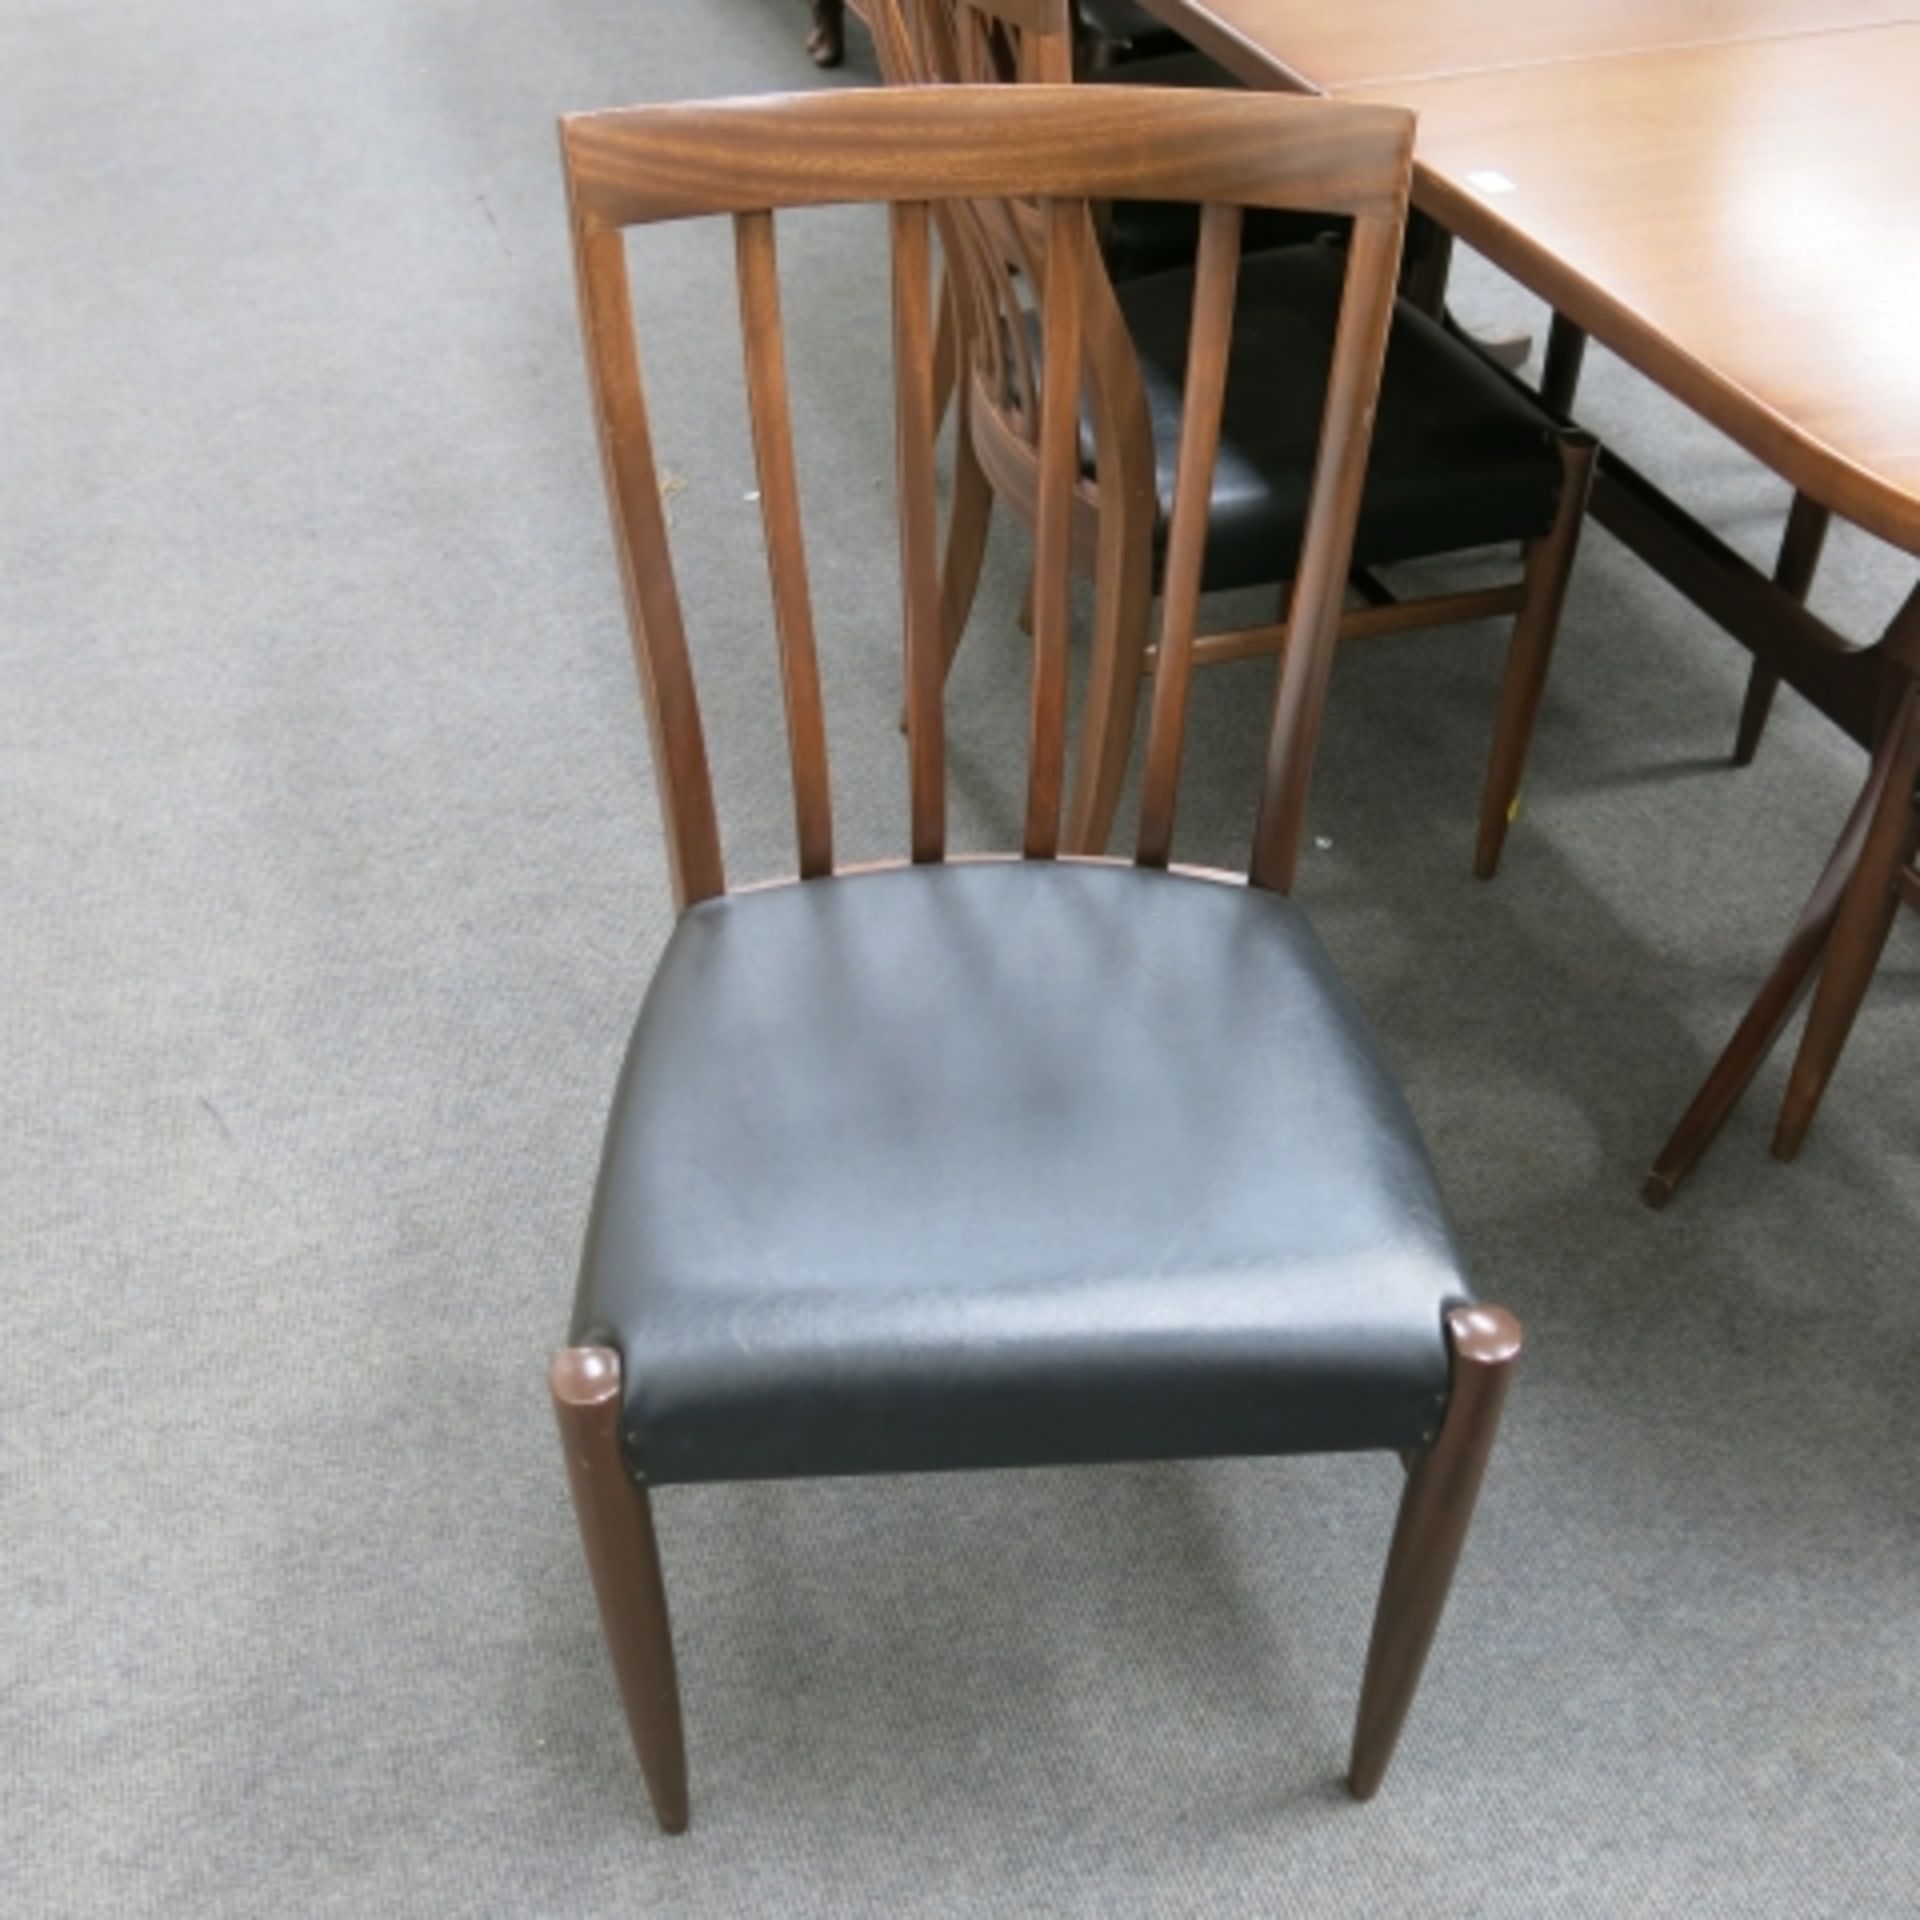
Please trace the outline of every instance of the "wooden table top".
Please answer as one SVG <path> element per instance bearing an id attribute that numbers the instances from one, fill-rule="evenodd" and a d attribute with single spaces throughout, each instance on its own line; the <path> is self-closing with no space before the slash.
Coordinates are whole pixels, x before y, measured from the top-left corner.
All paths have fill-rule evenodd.
<path id="1" fill-rule="evenodd" d="M 1533 0 L 1531 5 L 1509 0 L 1145 0 L 1147 5 L 1251 84 L 1273 84 L 1276 79 L 1303 90 L 1333 92 L 1407 78 L 1421 78 L 1716 43 L 1823 32 L 1920 19 L 1920 0 Z"/>
<path id="2" fill-rule="evenodd" d="M 1882 538 L 1920 553 L 1920 23 L 1717 45 L 1386 85 L 1358 93 L 1417 111 L 1418 198 L 1425 209 L 1805 491 Z"/>

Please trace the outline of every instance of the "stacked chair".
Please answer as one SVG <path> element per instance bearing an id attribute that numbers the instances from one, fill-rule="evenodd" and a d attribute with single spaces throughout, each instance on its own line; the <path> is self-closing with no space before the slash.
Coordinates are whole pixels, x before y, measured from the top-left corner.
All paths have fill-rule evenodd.
<path id="1" fill-rule="evenodd" d="M 1585 509 L 1594 455 L 1592 439 L 1569 427 L 1441 322 L 1402 299 L 1394 312 L 1371 466 L 1356 533 L 1354 604 L 1341 617 L 1343 639 L 1503 616 L 1513 621 L 1480 811 L 1475 870 L 1492 875 L 1512 816 Z M 1089 253 L 1075 311 L 1085 385 L 1070 553 L 1096 589 L 1088 683 L 1067 844 L 1098 852 L 1112 832 L 1137 720 L 1140 684 L 1159 658 L 1150 633 L 1153 600 L 1164 588 L 1195 266 L 1170 263 L 1165 239 Z M 1200 585 L 1206 592 L 1274 584 L 1281 595 L 1274 621 L 1198 637 L 1196 664 L 1235 660 L 1287 646 L 1291 567 L 1309 498 L 1313 448 L 1327 398 L 1323 375 L 1346 259 L 1341 223 L 1288 213 L 1246 250 L 1238 277 L 1225 408 Z M 1034 528 L 1039 416 L 1048 338 L 1045 236 L 1031 200 L 953 202 L 939 225 L 960 340 L 959 424 L 943 604 L 948 657 L 958 646 L 973 603 L 994 501 Z M 1068 0 L 877 0 L 874 22 L 883 72 L 895 84 L 1055 85 L 1072 79 Z M 1396 599 L 1376 571 L 1394 562 L 1516 544 L 1524 553 L 1518 580 L 1416 600 Z M 1134 111 L 1141 89 L 1100 84 L 1117 120 Z M 1092 218 L 1112 238 L 1115 212 L 1097 208 Z M 1157 271 L 1132 271 L 1146 251 Z M 1177 210 L 1189 236 L 1196 216 Z"/>

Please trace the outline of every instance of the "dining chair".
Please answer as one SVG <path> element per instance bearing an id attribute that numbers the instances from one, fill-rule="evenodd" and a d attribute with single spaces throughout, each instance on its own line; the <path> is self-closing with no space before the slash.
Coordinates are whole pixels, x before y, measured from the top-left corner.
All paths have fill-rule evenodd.
<path id="1" fill-rule="evenodd" d="M 1290 890 L 1390 313 L 1410 172 L 1411 120 L 1398 110 L 1250 96 L 1107 94 L 1098 89 L 952 86 L 666 105 L 570 116 L 561 130 L 591 392 L 679 914 L 640 1011 L 612 1105 L 569 1335 L 549 1374 L 582 1540 L 633 1742 L 661 1825 L 689 1818 L 681 1707 L 650 1497 L 674 1484 L 1382 1449 L 1407 1467 L 1362 1683 L 1347 1782 L 1364 1799 L 1381 1784 L 1446 1597 L 1521 1340 L 1510 1314 L 1475 1302 L 1415 1123 Z M 1069 583 L 1087 203 L 1131 190 L 1205 202 L 1142 817 L 1133 861 L 1062 855 Z M 1023 826 L 1017 854 L 948 856 L 933 428 L 931 209 L 1011 197 L 1034 204 L 1047 232 L 1047 387 L 1040 408 L 1036 611 Z M 1200 873 L 1170 859 L 1242 205 L 1326 207 L 1352 220 L 1295 595 L 1247 873 Z M 890 228 L 901 599 L 910 701 L 903 790 L 909 856 L 875 868 L 838 859 L 780 317 L 775 215 L 851 201 L 884 204 Z M 794 789 L 796 876 L 768 886 L 729 886 L 629 302 L 627 229 L 703 216 L 732 218 L 749 409 Z"/>
<path id="2" fill-rule="evenodd" d="M 1567 426 L 1445 326 L 1402 299 L 1396 306 L 1355 551 L 1357 605 L 1342 613 L 1341 637 L 1351 639 L 1505 616 L 1513 621 L 1479 814 L 1475 868 L 1484 878 L 1496 869 L 1518 793 L 1584 515 L 1595 451 L 1591 437 Z M 1077 303 L 1088 392 L 1070 552 L 1096 585 L 1088 679 L 1067 844 L 1079 851 L 1101 851 L 1112 831 L 1137 720 L 1140 680 L 1156 667 L 1148 635 L 1152 598 L 1164 585 L 1195 272 L 1190 267 L 1115 281 L 1091 255 Z M 1289 561 L 1297 551 L 1343 265 L 1341 248 L 1317 241 L 1249 255 L 1238 277 L 1232 357 L 1202 585 L 1208 592 L 1280 583 L 1276 620 L 1199 637 L 1194 660 L 1203 666 L 1285 649 Z M 964 369 L 943 600 L 949 660 L 959 645 L 976 594 L 994 502 L 1033 530 L 1047 294 L 1042 237 L 1030 206 L 955 202 L 941 232 L 960 317 Z M 874 0 L 884 72 L 909 59 L 920 82 L 1031 84 L 1065 76 L 1066 0 L 895 0 Z M 1519 580 L 1403 600 L 1378 575 L 1384 565 L 1513 543 L 1525 551 Z"/>

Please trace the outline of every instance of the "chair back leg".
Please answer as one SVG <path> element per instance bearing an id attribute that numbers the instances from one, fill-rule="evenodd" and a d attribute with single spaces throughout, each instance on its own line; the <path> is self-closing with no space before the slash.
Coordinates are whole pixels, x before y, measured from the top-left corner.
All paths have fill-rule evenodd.
<path id="1" fill-rule="evenodd" d="M 1353 1737 L 1348 1784 L 1356 1799 L 1369 1800 L 1381 1784 L 1415 1694 L 1445 1603 L 1495 1437 L 1511 1373 L 1522 1347 L 1520 1323 L 1502 1308 L 1468 1307 L 1447 1316 L 1454 1375 L 1446 1410 L 1434 1444 L 1412 1459 L 1383 1578 Z"/>
<path id="2" fill-rule="evenodd" d="M 606 1641 L 625 1708 L 632 1739 L 658 1822 L 667 1833 L 680 1833 L 688 1825 L 689 1807 L 682 1721 L 668 1613 L 648 1495 L 633 1477 L 620 1451 L 618 1429 L 622 1405 L 621 1356 L 607 1348 L 563 1349 L 552 1362 L 549 1382 L 564 1449 L 571 1492 Z"/>

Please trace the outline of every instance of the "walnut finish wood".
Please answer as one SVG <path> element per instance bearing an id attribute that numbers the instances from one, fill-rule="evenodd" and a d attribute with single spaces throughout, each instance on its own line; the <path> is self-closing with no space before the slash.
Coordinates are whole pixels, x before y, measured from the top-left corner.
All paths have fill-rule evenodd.
<path id="1" fill-rule="evenodd" d="M 1160 637 L 1155 655 L 1153 697 L 1136 854 L 1141 865 L 1165 868 L 1170 856 L 1210 502 L 1225 391 L 1239 261 L 1241 220 L 1238 208 L 1209 206 L 1202 213 L 1175 480 L 1176 505 L 1168 536 Z"/>
<path id="2" fill-rule="evenodd" d="M 1060 198 L 1214 200 L 1231 192 L 1243 206 L 1390 217 L 1402 204 L 1411 121 L 1396 107 L 1327 110 L 1333 103 L 1295 102 L 1300 116 L 1277 129 L 1268 100 L 1227 91 L 1035 87 L 1017 89 L 940 87 L 929 99 L 903 88 L 758 96 L 751 102 L 676 103 L 565 116 L 560 130 L 579 220 L 588 231 L 753 208 L 773 210 L 838 203 L 1032 197 L 1035 180 L 1045 180 Z"/>
<path id="3" fill-rule="evenodd" d="M 1029 743 L 1029 779 L 1024 848 L 1030 858 L 1051 858 L 1058 849 L 1065 778 L 1069 652 L 1071 514 L 1080 467 L 1081 301 L 1088 246 L 1089 213 L 1083 202 L 1055 199 L 1044 208 L 1046 286 L 1043 307 L 1043 361 L 1049 373 L 1043 391 L 1036 450 L 1037 484 L 1033 577 L 1034 638 Z"/>
<path id="4" fill-rule="evenodd" d="M 1255 884 L 1290 892 L 1305 822 L 1306 802 L 1347 578 L 1384 353 L 1393 307 L 1404 223 L 1361 215 L 1354 223 L 1349 244 L 1350 260 L 1328 382 L 1325 425 L 1310 495 L 1306 535 L 1290 601 L 1290 641 L 1281 666 L 1249 874 Z"/>
<path id="5" fill-rule="evenodd" d="M 1916 786 L 1920 781 L 1920 686 L 1910 680 L 1891 720 L 1877 769 L 1879 784 L 1858 863 L 1835 915 L 1828 951 L 1787 1088 L 1771 1148 L 1777 1158 L 1790 1161 L 1799 1151 L 1844 1047 L 1903 898 L 1920 825 L 1916 812 Z"/>
<path id="6" fill-rule="evenodd" d="M 893 236 L 893 312 L 896 406 L 896 462 L 906 663 L 912 854 L 916 862 L 938 862 L 945 851 L 945 756 L 943 699 L 944 650 L 941 644 L 934 461 L 933 326 L 930 293 L 931 258 L 929 213 L 925 202 L 895 202 L 891 209 Z"/>
<path id="7" fill-rule="evenodd" d="M 1352 1744 L 1348 1782 L 1355 1798 L 1370 1800 L 1382 1782 L 1415 1695 L 1471 1521 L 1522 1341 L 1518 1320 L 1501 1308 L 1477 1306 L 1457 1308 L 1447 1320 L 1453 1366 L 1450 1394 L 1433 1445 L 1412 1458 L 1379 1595 Z"/>
<path id="8" fill-rule="evenodd" d="M 832 871 L 832 825 L 826 738 L 818 662 L 801 526 L 779 308 L 773 216 L 758 209 L 735 216 L 737 268 L 750 416 L 787 716 L 801 878 L 813 878 Z"/>
<path id="9" fill-rule="evenodd" d="M 549 1385 L 563 1445 L 571 1493 L 602 1624 L 635 1749 L 658 1822 L 669 1834 L 684 1831 L 690 1817 L 682 1721 L 669 1618 L 648 1496 L 634 1478 L 621 1453 L 618 1430 L 622 1407 L 620 1355 L 606 1348 L 574 1348 L 557 1353 L 550 1368 Z"/>
<path id="10" fill-rule="evenodd" d="M 1913 111 L 1914 75 L 1920 71 L 1920 23 L 1902 23 L 1393 85 L 1359 95 L 1409 105 L 1420 115 L 1417 203 L 1807 494 L 1893 544 L 1920 552 L 1920 220 L 1920 116 Z M 1492 172 L 1514 183 L 1511 192 L 1480 194 L 1469 177 Z"/>
<path id="11" fill-rule="evenodd" d="M 724 891 L 725 880 L 703 730 L 670 554 L 637 357 L 622 238 L 618 230 L 588 228 L 574 202 L 574 245 L 581 320 L 615 543 L 649 726 L 675 902 L 681 908 Z"/>
<path id="12" fill-rule="evenodd" d="M 1764 39 L 1916 18 L 1912 0 L 1584 0 L 1568 5 L 1515 5 L 1513 0 L 1368 0 L 1362 5 L 1328 5 L 1325 0 L 1142 0 L 1145 5 L 1252 85 L 1288 82 L 1299 88 L 1332 91 L 1415 78 L 1583 60 L 1708 43 Z"/>
<path id="13" fill-rule="evenodd" d="M 1791 1087 L 1775 1149 L 1789 1159 L 1803 1139 L 1869 981 L 1894 900 L 1906 895 L 1905 865 L 1911 856 L 1915 757 L 1920 754 L 1920 589 L 1916 589 L 1890 630 L 1885 661 L 1889 672 L 1882 731 L 1865 783 L 1786 945 L 1647 1176 L 1641 1195 L 1650 1207 L 1663 1207 L 1703 1156 L 1810 989 L 1822 976 L 1843 912 L 1850 912 L 1849 935 L 1819 1029 L 1803 1071 L 1796 1061 L 1797 1094 Z M 1904 859 L 1898 855 L 1903 814 L 1909 839 Z"/>

